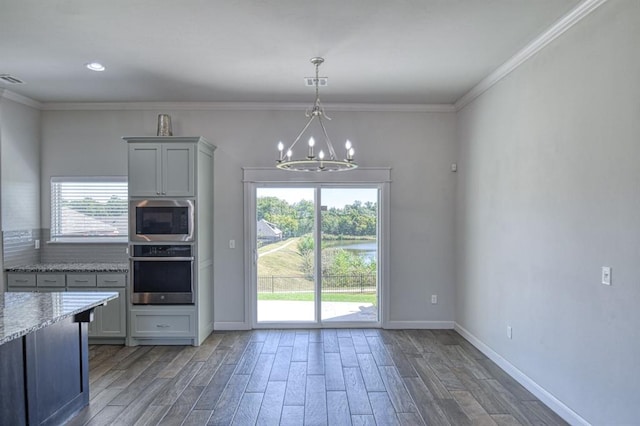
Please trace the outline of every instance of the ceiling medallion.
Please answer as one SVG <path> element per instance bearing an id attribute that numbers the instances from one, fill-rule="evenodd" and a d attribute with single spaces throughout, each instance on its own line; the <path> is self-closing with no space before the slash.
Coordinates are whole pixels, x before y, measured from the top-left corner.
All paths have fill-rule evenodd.
<path id="1" fill-rule="evenodd" d="M 279 157 L 276 163 L 276 167 L 284 170 L 310 172 L 337 171 L 353 170 L 358 166 L 354 161 L 354 149 L 350 141 L 346 139 L 345 148 L 345 159 L 338 158 L 326 130 L 324 123 L 324 119 L 331 120 L 325 113 L 319 98 L 319 67 L 325 60 L 320 57 L 311 58 L 311 62 L 315 67 L 315 79 L 313 80 L 315 87 L 315 101 L 311 109 L 306 111 L 305 115 L 308 119 L 306 124 L 285 152 L 283 141 L 279 142 L 277 146 L 279 153 Z M 316 142 L 312 135 L 309 139 L 307 155 L 297 159 L 293 157 L 293 148 L 310 126 L 315 119 L 318 122 L 321 129 L 324 140 L 324 149 L 321 145 L 316 147 Z M 323 86 L 326 82 L 326 78 L 322 78 Z"/>

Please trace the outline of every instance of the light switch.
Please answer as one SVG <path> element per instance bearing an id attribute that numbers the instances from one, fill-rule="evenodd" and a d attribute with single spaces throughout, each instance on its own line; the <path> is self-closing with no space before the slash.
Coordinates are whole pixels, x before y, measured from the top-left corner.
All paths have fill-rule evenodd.
<path id="1" fill-rule="evenodd" d="M 611 285 L 611 267 L 603 266 L 602 269 L 602 280 L 601 280 L 603 285 Z"/>
<path id="2" fill-rule="evenodd" d="M 235 249 L 235 241 L 236 240 L 232 239 L 230 240 L 229 241 L 229 248 L 231 249 Z"/>

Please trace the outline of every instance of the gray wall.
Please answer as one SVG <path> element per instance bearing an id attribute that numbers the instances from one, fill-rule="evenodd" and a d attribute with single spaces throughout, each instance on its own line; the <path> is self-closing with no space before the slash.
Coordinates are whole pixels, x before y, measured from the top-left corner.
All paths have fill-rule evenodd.
<path id="1" fill-rule="evenodd" d="M 640 298 L 640 78 L 640 1 L 618 0 L 606 3 L 458 114 L 458 131 L 461 157 L 457 196 L 457 271 L 456 322 L 494 351 L 593 425 L 637 424 L 640 401 L 640 310 L 637 305 Z M 613 267 L 613 286 L 601 285 L 600 269 L 604 265 Z M 506 325 L 513 326 L 513 340 L 506 339 Z"/>
<path id="2" fill-rule="evenodd" d="M 8 231 L 40 228 L 40 119 L 41 111 L 0 96 L 0 117 L 1 183 L 2 187 L 1 204 L 2 230 Z"/>
<path id="3" fill-rule="evenodd" d="M 293 138 L 305 123 L 303 108 L 295 111 L 203 111 L 189 110 L 43 111 L 42 135 L 42 228 L 50 228 L 49 180 L 51 176 L 72 175 L 126 175 L 126 148 L 122 136 L 151 136 L 155 134 L 157 113 L 171 114 L 174 135 L 202 136 L 217 146 L 214 157 L 215 306 L 214 313 L 216 323 L 240 324 L 245 321 L 244 302 L 247 296 L 244 291 L 243 199 L 242 167 L 273 167 L 278 139 Z M 454 322 L 453 240 L 455 175 L 448 170 L 455 159 L 455 113 L 371 112 L 349 112 L 327 111 L 332 118 L 328 130 L 337 141 L 348 135 L 356 146 L 360 166 L 387 166 L 392 168 L 390 227 L 390 321 L 396 326 L 430 326 L 435 321 Z M 439 305 L 430 305 L 430 294 L 438 294 Z M 237 249 L 229 249 L 228 242 L 231 238 L 238 242 Z"/>
<path id="4" fill-rule="evenodd" d="M 9 245 L 12 250 L 16 249 L 24 259 L 38 257 L 32 243 L 34 235 L 39 235 L 40 219 L 40 111 L 6 98 L 0 89 L 0 223 L 4 241 L 5 233 L 9 233 L 12 241 Z M 0 291 L 4 291 L 3 273 L 0 277 Z M 0 268 L 4 267 L 3 262 L 0 258 Z M 23 235 L 23 238 L 13 238 L 17 235 Z M 12 244 L 17 240 L 21 240 L 19 244 Z M 3 253 L 5 248 L 3 244 Z"/>

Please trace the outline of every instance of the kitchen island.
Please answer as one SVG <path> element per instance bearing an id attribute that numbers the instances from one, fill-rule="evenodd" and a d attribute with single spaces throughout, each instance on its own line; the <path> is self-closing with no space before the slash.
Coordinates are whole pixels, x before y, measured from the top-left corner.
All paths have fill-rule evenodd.
<path id="1" fill-rule="evenodd" d="M 52 425 L 62 423 L 87 404 L 89 399 L 88 366 L 88 344 L 87 329 L 92 317 L 94 308 L 118 297 L 118 292 L 85 292 L 17 293 L 0 293 L 0 424 L 15 425 Z"/>

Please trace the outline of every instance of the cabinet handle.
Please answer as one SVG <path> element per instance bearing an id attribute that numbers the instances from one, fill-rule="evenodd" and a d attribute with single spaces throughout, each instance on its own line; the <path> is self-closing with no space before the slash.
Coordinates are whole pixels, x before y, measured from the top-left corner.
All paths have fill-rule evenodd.
<path id="1" fill-rule="evenodd" d="M 81 283 L 86 283 L 89 281 L 87 280 L 79 280 L 77 279 L 73 281 Z"/>
<path id="2" fill-rule="evenodd" d="M 161 328 L 170 328 L 170 325 L 166 324 L 157 324 L 156 327 Z"/>
<path id="3" fill-rule="evenodd" d="M 47 283 L 55 283 L 58 281 L 56 280 L 50 280 L 44 279 L 43 281 Z"/>
<path id="4" fill-rule="evenodd" d="M 104 280 L 105 283 L 116 283 L 119 281 L 117 280 Z"/>
<path id="5" fill-rule="evenodd" d="M 160 191 L 157 191 L 156 194 L 159 195 L 161 194 Z"/>
<path id="6" fill-rule="evenodd" d="M 26 279 L 16 279 L 15 282 L 24 283 L 28 282 L 28 280 Z"/>

